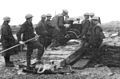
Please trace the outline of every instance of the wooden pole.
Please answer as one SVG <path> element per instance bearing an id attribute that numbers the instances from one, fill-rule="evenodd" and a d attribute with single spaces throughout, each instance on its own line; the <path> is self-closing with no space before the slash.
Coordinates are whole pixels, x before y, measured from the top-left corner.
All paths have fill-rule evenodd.
<path id="1" fill-rule="evenodd" d="M 16 45 L 15 45 L 11 47 L 0 52 L 1 53 L 5 52 L 14 48 L 23 44 L 18 44 Z M 25 43 L 26 43 L 35 39 L 37 37 L 33 37 L 35 38 L 32 38 L 24 42 Z M 38 35 L 37 39 L 39 37 Z"/>

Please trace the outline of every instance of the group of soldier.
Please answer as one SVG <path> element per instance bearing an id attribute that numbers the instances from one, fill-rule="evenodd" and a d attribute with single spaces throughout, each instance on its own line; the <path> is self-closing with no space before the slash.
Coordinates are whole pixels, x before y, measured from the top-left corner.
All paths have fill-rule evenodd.
<path id="1" fill-rule="evenodd" d="M 99 48 L 100 44 L 101 44 L 104 37 L 104 34 L 102 33 L 102 29 L 100 26 L 101 22 L 99 17 L 95 17 L 93 13 L 85 13 L 84 15 L 84 19 L 81 23 L 80 25 L 78 22 L 77 28 L 74 28 L 74 20 L 70 18 L 69 18 L 67 10 L 62 10 L 64 11 L 60 14 L 56 15 L 52 18 L 52 15 L 50 14 L 42 15 L 41 18 L 40 22 L 36 25 L 35 29 L 34 29 L 32 21 L 33 16 L 31 14 L 27 14 L 25 17 L 26 21 L 20 26 L 20 28 L 16 34 L 17 36 L 17 40 L 15 40 L 13 36 L 12 31 L 9 24 L 10 20 L 10 17 L 4 17 L 3 19 L 4 21 L 1 28 L 1 40 L 3 48 L 3 50 L 7 49 L 17 44 L 21 44 L 22 45 L 26 44 L 27 48 L 26 58 L 27 62 L 27 69 L 30 69 L 31 65 L 31 57 L 33 50 L 34 49 L 38 49 L 37 58 L 37 62 L 41 62 L 42 64 L 41 58 L 43 55 L 44 51 L 47 47 L 51 45 L 51 46 L 55 47 L 60 45 L 64 45 L 68 40 L 72 38 L 79 39 L 83 40 L 84 44 L 84 46 L 90 47 Z M 17 53 L 19 50 L 19 46 L 15 48 L 14 48 L 3 53 L 3 54 L 5 61 L 5 66 L 8 67 L 14 67 L 13 61 L 12 63 L 10 60 L 10 56 Z M 34 39 L 34 40 L 28 42 L 24 42 L 26 41 L 33 38 L 37 38 L 37 40 Z M 80 19 L 78 18 L 77 20 L 79 21 Z M 69 31 L 70 33 L 67 32 Z"/>

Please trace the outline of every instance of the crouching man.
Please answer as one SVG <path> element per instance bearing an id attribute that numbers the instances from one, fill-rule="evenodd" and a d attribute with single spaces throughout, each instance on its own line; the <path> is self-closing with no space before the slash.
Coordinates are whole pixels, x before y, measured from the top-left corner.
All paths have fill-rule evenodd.
<path id="1" fill-rule="evenodd" d="M 22 25 L 20 29 L 17 34 L 18 40 L 20 44 L 24 44 L 24 40 L 25 41 L 35 37 L 34 28 L 33 29 L 32 18 L 33 16 L 30 14 L 28 14 L 25 16 L 26 20 Z M 33 51 L 33 49 L 37 49 L 36 48 L 38 49 L 37 60 L 40 61 L 44 51 L 42 44 L 41 44 L 37 41 L 35 40 L 31 40 L 33 41 L 28 41 L 30 42 L 25 43 L 27 46 L 26 61 L 27 59 L 27 69 L 29 70 L 30 69 L 31 59 L 31 55 Z M 22 39 L 21 36 L 23 33 L 23 40 L 20 39 Z"/>
<path id="2" fill-rule="evenodd" d="M 12 31 L 9 24 L 10 22 L 10 17 L 4 17 L 3 19 L 4 21 L 1 28 L 1 38 L 2 46 L 3 50 L 7 49 L 15 45 L 16 43 L 17 45 L 17 43 L 14 37 L 13 36 Z M 3 57 L 4 55 L 5 62 L 5 66 L 8 67 L 14 67 L 13 61 L 12 63 L 10 60 L 10 56 L 14 54 L 17 54 L 18 50 L 17 52 L 17 48 L 14 48 L 12 49 L 2 53 Z"/>
<path id="3" fill-rule="evenodd" d="M 91 44 L 93 48 L 99 48 L 102 42 L 105 37 L 102 29 L 100 24 L 99 23 L 99 19 L 98 21 L 99 17 L 93 17 L 92 20 L 91 24 L 92 26 L 90 28 L 90 36 L 89 40 L 90 46 Z"/>
<path id="4" fill-rule="evenodd" d="M 99 63 L 99 59 L 98 61 L 99 57 L 103 54 L 99 51 L 99 49 L 102 43 L 104 38 L 105 38 L 103 31 L 99 22 L 99 17 L 93 17 L 91 21 L 91 25 L 92 25 L 90 28 L 89 33 L 90 31 L 89 44 L 90 49 L 92 49 L 92 53 L 90 54 L 92 55 L 91 62 L 95 62 Z"/>

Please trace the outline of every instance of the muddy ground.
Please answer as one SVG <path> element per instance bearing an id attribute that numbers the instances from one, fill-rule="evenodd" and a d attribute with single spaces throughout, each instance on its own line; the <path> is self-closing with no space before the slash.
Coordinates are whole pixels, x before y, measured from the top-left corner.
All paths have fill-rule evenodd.
<path id="1" fill-rule="evenodd" d="M 21 52 L 23 53 L 20 53 L 17 55 L 12 56 L 11 59 L 13 62 L 14 60 L 14 65 L 15 63 L 16 67 L 12 68 L 8 68 L 4 66 L 4 64 L 0 66 L 0 79 L 120 79 L 120 68 L 118 67 L 110 67 L 104 66 L 98 67 L 97 65 L 94 67 L 90 67 L 83 69 L 74 69 L 72 70 L 76 72 L 72 73 L 60 74 L 46 74 L 48 75 L 42 74 L 43 75 L 37 74 L 26 73 L 20 72 L 22 71 L 16 66 L 21 64 L 25 61 L 25 52 Z M 33 57 L 31 58 L 35 58 L 35 54 L 31 56 Z"/>

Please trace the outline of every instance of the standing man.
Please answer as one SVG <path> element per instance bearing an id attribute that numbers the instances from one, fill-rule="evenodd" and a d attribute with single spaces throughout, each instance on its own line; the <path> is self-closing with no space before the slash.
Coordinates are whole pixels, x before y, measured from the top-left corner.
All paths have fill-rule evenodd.
<path id="1" fill-rule="evenodd" d="M 91 32 L 90 35 L 89 41 L 89 45 L 91 48 L 89 49 L 92 49 L 91 56 L 92 54 L 92 57 L 90 61 L 91 62 L 99 62 L 99 60 L 97 60 L 100 56 L 102 54 L 99 50 L 99 46 L 100 47 L 102 43 L 104 38 L 105 38 L 102 28 L 100 26 L 99 21 L 99 17 L 93 17 L 91 21 L 92 23 L 92 27 L 90 31 Z M 89 64 L 89 63 L 88 62 L 88 64 Z"/>
<path id="2" fill-rule="evenodd" d="M 63 10 L 62 14 L 58 17 L 58 27 L 61 33 L 64 35 L 66 31 L 66 29 L 64 25 L 65 23 L 65 17 L 68 16 L 68 11 L 67 10 Z"/>
<path id="3" fill-rule="evenodd" d="M 24 44 L 24 41 L 28 40 L 32 38 L 35 38 L 34 27 L 33 29 L 32 18 L 33 16 L 30 14 L 28 14 L 25 16 L 26 20 L 22 25 L 20 29 L 17 34 L 18 40 L 20 44 Z M 43 46 L 37 41 L 33 40 L 31 41 L 30 41 L 26 43 L 27 47 L 26 59 L 27 61 L 27 69 L 30 70 L 31 60 L 31 55 L 33 51 L 33 49 L 37 49 L 36 48 L 38 49 L 37 60 L 40 61 L 44 51 L 43 50 Z M 23 33 L 23 38 L 21 38 L 21 37 Z"/>
<path id="4" fill-rule="evenodd" d="M 46 22 L 45 20 L 46 28 L 46 29 L 50 36 L 51 34 L 52 36 L 52 32 L 54 31 L 52 31 L 54 27 L 52 26 L 51 19 L 52 15 L 51 14 L 47 14 L 46 17 Z"/>
<path id="5" fill-rule="evenodd" d="M 63 40 L 64 37 L 66 33 L 66 26 L 65 28 L 66 20 L 65 22 L 66 15 L 68 18 L 68 11 L 67 10 L 63 10 L 63 12 L 62 13 L 57 15 L 53 17 L 51 23 L 52 21 L 52 25 L 55 29 L 53 34 L 54 40 L 53 47 L 59 46 L 60 45 L 64 45 L 61 40 Z"/>
<path id="6" fill-rule="evenodd" d="M 57 15 L 52 18 L 52 27 L 53 25 L 56 29 L 57 30 L 62 34 L 64 35 L 66 30 L 65 26 L 64 25 L 66 21 L 65 20 L 67 15 L 68 17 L 68 11 L 67 10 L 63 10 L 63 12 L 62 13 Z"/>
<path id="7" fill-rule="evenodd" d="M 46 29 L 48 33 L 46 46 L 48 47 L 51 43 L 53 38 L 53 34 L 55 29 L 52 25 L 51 20 L 52 15 L 51 14 L 47 14 L 46 17 Z"/>
<path id="8" fill-rule="evenodd" d="M 84 19 L 81 23 L 82 27 L 81 30 L 82 28 L 80 37 L 82 40 L 82 49 L 81 47 L 82 50 L 81 51 L 83 52 L 83 56 L 87 54 L 88 54 L 89 50 L 87 49 L 86 51 L 86 48 L 89 48 L 89 39 L 90 35 L 88 33 L 90 25 L 89 14 L 90 13 L 85 13 L 84 15 Z"/>
<path id="9" fill-rule="evenodd" d="M 87 34 L 90 26 L 89 15 L 89 13 L 85 13 L 84 16 L 85 19 L 83 20 L 81 24 L 82 24 L 82 28 L 81 37 L 82 38 L 86 40 L 87 43 L 88 39 L 88 34 Z"/>
<path id="10" fill-rule="evenodd" d="M 46 20 L 46 15 L 43 14 L 41 17 L 41 20 L 37 25 L 35 29 L 37 34 L 40 35 L 39 40 L 39 42 L 44 46 L 42 47 L 46 48 L 46 44 L 48 32 L 47 32 L 45 20 Z"/>
<path id="11" fill-rule="evenodd" d="M 13 36 L 12 31 L 9 24 L 10 22 L 10 17 L 4 17 L 3 19 L 4 21 L 1 28 L 1 39 L 3 50 L 4 50 L 11 47 L 16 44 L 16 41 L 14 37 Z M 13 48 L 13 49 L 7 51 L 2 53 L 3 57 L 4 55 L 5 62 L 5 66 L 8 67 L 14 67 L 13 61 L 12 63 L 10 60 L 10 56 L 18 52 Z"/>

